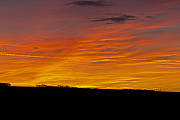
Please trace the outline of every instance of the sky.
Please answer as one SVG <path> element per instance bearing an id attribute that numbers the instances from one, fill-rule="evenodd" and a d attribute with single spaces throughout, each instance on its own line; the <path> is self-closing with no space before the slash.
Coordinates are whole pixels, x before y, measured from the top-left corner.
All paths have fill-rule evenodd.
<path id="1" fill-rule="evenodd" d="M 180 91 L 180 12 L 180 0 L 5 0 L 0 2 L 0 82 L 7 82 L 17 86 L 35 86 L 40 84 L 53 85 L 66 85 L 76 87 L 81 87 L 107 89 L 151 89 L 169 91 Z"/>

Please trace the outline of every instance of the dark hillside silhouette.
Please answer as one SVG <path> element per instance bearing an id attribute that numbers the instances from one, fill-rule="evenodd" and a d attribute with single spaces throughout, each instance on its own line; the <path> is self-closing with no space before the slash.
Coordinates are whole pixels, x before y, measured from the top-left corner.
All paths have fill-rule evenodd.
<path id="1" fill-rule="evenodd" d="M 180 93 L 176 92 L 162 92 L 150 90 L 131 90 L 127 89 L 121 90 L 101 89 L 96 89 L 82 88 L 78 88 L 66 86 L 56 86 L 56 87 L 44 85 L 37 85 L 37 87 L 21 87 L 11 86 L 10 84 L 6 83 L 0 83 L 0 91 L 1 95 L 14 96 L 43 96 L 47 97 L 56 96 L 117 96 L 121 97 L 134 96 L 180 96 Z"/>
<path id="2" fill-rule="evenodd" d="M 158 118 L 159 116 L 160 120 L 163 118 L 171 118 L 169 119 L 176 118 L 180 114 L 175 111 L 172 112 L 173 108 L 169 109 L 168 113 L 166 109 L 157 109 L 157 105 L 151 109 L 148 108 L 148 106 L 153 106 L 150 98 L 156 97 L 153 99 L 157 102 L 158 106 L 159 104 L 157 101 L 157 97 L 166 96 L 165 97 L 166 98 L 171 98 L 174 96 L 180 96 L 180 93 L 162 92 L 155 91 L 149 90 L 119 90 L 99 89 L 79 88 L 75 88 L 67 86 L 61 86 L 61 85 L 53 87 L 54 86 L 42 85 L 37 85 L 37 87 L 25 87 L 7 86 L 10 84 L 0 84 L 4 86 L 0 88 L 0 97 L 1 99 L 8 98 L 8 100 L 12 100 L 13 101 L 17 98 L 26 98 L 26 97 L 31 100 L 38 101 L 39 97 L 42 100 L 39 102 L 45 101 L 45 105 L 49 102 L 50 106 L 54 105 L 55 106 L 54 110 L 56 111 L 57 109 L 59 115 L 59 112 L 58 105 L 60 105 L 60 109 L 63 111 L 67 109 L 68 111 L 68 115 L 70 114 L 69 111 L 71 108 L 74 114 L 74 111 L 78 111 L 82 116 L 83 112 L 88 113 L 87 109 L 88 110 L 89 110 L 91 117 L 93 114 L 93 112 L 97 110 L 98 115 L 101 111 L 102 112 L 104 116 L 109 115 L 112 117 L 110 114 L 113 110 L 116 115 L 120 116 L 120 119 L 123 118 L 122 115 L 125 115 L 124 117 L 132 117 L 132 119 L 143 117 L 143 115 L 146 115 L 145 120 L 150 117 L 152 116 L 153 120 Z M 49 107 L 44 106 L 44 102 L 43 104 L 43 108 L 47 111 Z M 159 102 L 161 103 L 165 100 L 164 97 L 161 97 L 164 98 Z M 103 99 L 99 101 L 98 97 Z M 139 106 L 143 106 L 142 110 Z M 89 107 L 91 108 L 92 106 L 93 110 L 89 109 Z M 146 103 L 142 104 L 142 102 L 143 101 Z M 83 99 L 87 97 L 89 99 Z M 145 97 L 145 99 L 142 99 L 142 97 Z M 148 102 L 146 98 L 147 96 L 148 98 Z M 50 109 L 51 112 L 54 109 Z M 79 112 L 79 108 L 82 112 Z M 80 107 L 82 104 L 83 108 Z M 111 99 L 106 99 L 109 97 Z M 67 107 L 70 103 L 70 108 L 69 106 Z M 109 107 L 111 109 L 106 109 Z M 92 98 L 95 96 L 95 99 Z M 136 98 L 140 98 L 141 99 L 136 99 Z M 61 115 L 63 113 L 61 112 L 60 112 Z M 52 101 L 53 101 L 53 105 L 52 105 Z M 167 108 L 167 104 L 165 104 L 166 106 Z M 148 109 L 150 110 L 148 111 L 146 110 Z M 92 117 L 96 117 L 98 116 L 94 116 Z M 139 102 L 135 101 L 138 100 Z M 118 110 L 121 109 L 122 111 Z M 141 111 L 137 110 L 140 109 Z M 100 107 L 101 109 L 98 108 Z"/>

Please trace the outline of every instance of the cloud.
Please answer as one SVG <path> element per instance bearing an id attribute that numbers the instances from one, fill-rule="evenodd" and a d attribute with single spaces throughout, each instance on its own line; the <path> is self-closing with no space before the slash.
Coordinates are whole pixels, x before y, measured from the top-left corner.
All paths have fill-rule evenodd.
<path id="1" fill-rule="evenodd" d="M 77 1 L 66 4 L 69 5 L 84 6 L 92 6 L 97 7 L 106 6 L 110 6 L 112 5 L 103 1 L 85 1 L 81 0 L 83 1 Z"/>
<path id="2" fill-rule="evenodd" d="M 162 1 L 161 4 L 163 6 L 168 6 L 176 4 L 180 1 L 178 0 L 169 0 L 165 1 Z"/>
<path id="3" fill-rule="evenodd" d="M 107 18 L 95 19 L 95 20 L 91 20 L 92 22 L 108 22 L 109 24 L 113 24 L 113 23 L 122 23 L 126 21 L 130 21 L 130 20 L 136 20 L 137 18 L 136 16 L 126 15 L 125 14 L 117 17 L 107 17 Z M 109 22 L 110 22 L 110 23 Z"/>
<path id="4" fill-rule="evenodd" d="M 153 16 L 147 16 L 144 18 L 151 19 L 156 18 Z"/>
<path id="5" fill-rule="evenodd" d="M 0 52 L 0 56 L 8 56 L 21 57 L 25 57 L 38 58 L 44 58 L 44 56 L 39 56 L 27 55 L 13 54 L 2 52 Z"/>

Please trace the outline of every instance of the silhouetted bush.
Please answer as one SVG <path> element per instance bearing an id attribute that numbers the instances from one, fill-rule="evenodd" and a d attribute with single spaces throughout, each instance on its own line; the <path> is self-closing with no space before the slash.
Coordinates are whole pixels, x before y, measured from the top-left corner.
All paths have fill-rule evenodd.
<path id="1" fill-rule="evenodd" d="M 73 87 L 66 85 L 65 86 L 63 85 L 51 86 L 43 84 L 42 84 L 40 85 L 36 85 L 36 87 L 47 87 L 60 88 L 75 88 L 77 87 Z"/>
<path id="2" fill-rule="evenodd" d="M 77 88 L 75 87 L 68 86 L 66 85 L 67 86 L 60 85 L 56 86 L 59 88 Z"/>
<path id="3" fill-rule="evenodd" d="M 44 84 L 42 84 L 40 85 L 36 85 L 36 87 L 52 87 Z"/>
<path id="4" fill-rule="evenodd" d="M 0 87 L 10 87 L 11 85 L 12 84 L 6 83 L 0 83 Z"/>

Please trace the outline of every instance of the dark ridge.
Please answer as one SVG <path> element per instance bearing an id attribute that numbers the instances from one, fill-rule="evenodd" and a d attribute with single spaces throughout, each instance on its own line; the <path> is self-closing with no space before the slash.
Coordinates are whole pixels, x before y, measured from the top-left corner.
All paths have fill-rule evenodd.
<path id="1" fill-rule="evenodd" d="M 138 90 L 124 89 L 120 90 L 104 89 L 96 89 L 82 88 L 78 88 L 66 86 L 58 86 L 56 87 L 44 85 L 39 85 L 36 87 L 20 87 L 10 86 L 10 84 L 8 84 L 0 83 L 0 92 L 2 97 L 2 95 L 9 96 L 33 96 L 31 97 L 39 96 L 50 97 L 55 96 L 53 97 L 68 96 L 115 96 L 119 97 L 138 96 L 169 96 L 180 96 L 180 93 L 176 92 L 164 92 L 149 90 Z"/>

